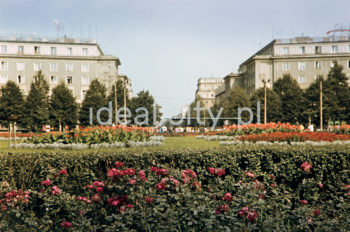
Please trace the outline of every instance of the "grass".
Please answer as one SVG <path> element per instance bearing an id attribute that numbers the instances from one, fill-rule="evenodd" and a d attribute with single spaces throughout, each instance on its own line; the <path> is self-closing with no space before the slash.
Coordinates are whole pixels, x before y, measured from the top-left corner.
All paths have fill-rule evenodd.
<path id="1" fill-rule="evenodd" d="M 198 148 L 205 149 L 219 147 L 219 141 L 207 141 L 203 139 L 196 139 L 196 138 L 192 136 L 188 136 L 184 137 L 180 136 L 182 137 L 166 137 L 164 141 L 163 140 L 164 146 L 160 147 L 145 147 L 141 149 L 144 150 L 148 150 L 152 151 L 153 150 L 166 149 L 187 148 Z M 9 149 L 9 141 L 0 141 L 0 151 L 6 152 L 10 152 L 15 150 L 13 149 Z M 22 151 L 34 151 L 36 150 L 30 149 L 19 149 Z M 119 148 L 122 149 L 135 149 L 140 150 L 140 148 Z M 19 143 L 19 141 L 16 142 Z"/>

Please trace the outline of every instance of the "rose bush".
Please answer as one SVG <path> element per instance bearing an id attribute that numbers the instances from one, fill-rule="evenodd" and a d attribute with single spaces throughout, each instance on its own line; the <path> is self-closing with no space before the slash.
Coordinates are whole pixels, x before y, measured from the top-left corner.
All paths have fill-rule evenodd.
<path id="1" fill-rule="evenodd" d="M 69 152 L 43 152 L 3 154 L 0 158 L 1 182 L 0 186 L 1 214 L 1 230 L 46 231 L 228 231 L 349 231 L 350 193 L 349 169 L 350 161 L 349 148 L 338 146 L 311 148 L 307 147 L 289 148 L 256 146 L 252 147 L 221 148 L 214 150 L 182 150 L 170 151 L 162 150 L 150 152 L 139 151 Z"/>

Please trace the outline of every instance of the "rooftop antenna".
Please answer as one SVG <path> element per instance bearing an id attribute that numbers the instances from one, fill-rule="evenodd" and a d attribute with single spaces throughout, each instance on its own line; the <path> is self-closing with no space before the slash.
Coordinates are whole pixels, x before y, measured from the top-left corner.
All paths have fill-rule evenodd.
<path id="1" fill-rule="evenodd" d="M 63 27 L 63 25 L 58 19 L 54 19 L 53 22 L 55 26 L 57 33 L 57 38 L 59 38 L 60 31 Z"/>

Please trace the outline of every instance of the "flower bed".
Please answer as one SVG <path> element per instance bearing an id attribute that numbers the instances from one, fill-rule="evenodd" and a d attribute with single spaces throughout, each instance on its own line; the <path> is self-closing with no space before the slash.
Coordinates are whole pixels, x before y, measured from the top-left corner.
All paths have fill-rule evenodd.
<path id="1" fill-rule="evenodd" d="M 255 124 L 241 125 L 239 130 L 237 125 L 233 125 L 224 127 L 223 130 L 222 134 L 227 135 L 233 135 L 254 134 L 268 133 L 279 132 L 290 132 L 301 131 L 301 126 L 297 125 L 292 125 L 288 123 L 277 123 L 271 122 L 266 124 Z"/>
<path id="2" fill-rule="evenodd" d="M 256 146 L 252 148 L 245 147 L 232 149 L 164 151 L 160 150 L 153 153 L 117 152 L 92 153 L 84 152 L 16 153 L 0 156 L 0 200 L 1 230 L 46 231 L 82 230 L 91 231 L 263 231 L 349 231 L 350 193 L 349 179 L 350 159 L 349 149 L 344 147 L 318 148 L 301 147 L 286 149 L 274 146 L 268 148 Z"/>
<path id="3" fill-rule="evenodd" d="M 238 138 L 236 139 L 242 141 L 255 142 L 259 141 L 276 142 L 298 142 L 313 141 L 317 142 L 324 141 L 330 142 L 339 141 L 345 141 L 350 140 L 350 135 L 346 134 L 337 134 L 329 132 L 276 132 L 272 133 L 260 134 L 249 135 L 245 135 Z"/>

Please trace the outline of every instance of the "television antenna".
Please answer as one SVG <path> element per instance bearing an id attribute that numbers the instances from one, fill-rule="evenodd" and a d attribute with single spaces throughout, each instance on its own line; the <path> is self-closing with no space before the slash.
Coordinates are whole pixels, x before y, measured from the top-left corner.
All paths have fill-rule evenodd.
<path id="1" fill-rule="evenodd" d="M 57 38 L 59 38 L 60 32 L 60 31 L 64 29 L 64 27 L 63 23 L 61 23 L 58 19 L 54 19 L 53 22 L 55 26 L 57 33 Z"/>

